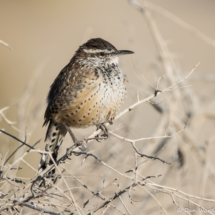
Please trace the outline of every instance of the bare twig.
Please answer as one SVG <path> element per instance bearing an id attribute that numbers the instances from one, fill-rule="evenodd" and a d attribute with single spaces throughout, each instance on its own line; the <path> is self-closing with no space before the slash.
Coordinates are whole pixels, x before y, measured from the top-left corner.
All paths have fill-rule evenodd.
<path id="1" fill-rule="evenodd" d="M 0 44 L 1 44 L 7 47 L 11 50 L 13 49 L 5 42 L 1 40 L 0 39 Z"/>
<path id="2" fill-rule="evenodd" d="M 34 204 L 31 204 L 23 202 L 19 204 L 19 205 L 27 207 L 43 213 L 46 213 L 56 215 L 64 215 L 64 213 L 61 213 L 56 211 L 52 211 L 44 208 L 45 207 L 42 208 Z M 18 200 L 17 203 L 19 203 Z"/>

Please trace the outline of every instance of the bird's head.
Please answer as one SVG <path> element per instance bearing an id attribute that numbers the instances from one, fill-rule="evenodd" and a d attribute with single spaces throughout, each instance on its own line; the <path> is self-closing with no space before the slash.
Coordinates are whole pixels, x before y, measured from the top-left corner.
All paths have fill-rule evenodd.
<path id="1" fill-rule="evenodd" d="M 93 38 L 95 39 L 91 39 L 79 47 L 79 48 L 76 53 L 76 55 L 82 58 L 86 58 L 86 59 L 95 61 L 102 62 L 118 64 L 118 57 L 121 55 L 131 54 L 135 53 L 133 51 L 123 50 L 118 50 L 110 43 L 100 38 Z"/>

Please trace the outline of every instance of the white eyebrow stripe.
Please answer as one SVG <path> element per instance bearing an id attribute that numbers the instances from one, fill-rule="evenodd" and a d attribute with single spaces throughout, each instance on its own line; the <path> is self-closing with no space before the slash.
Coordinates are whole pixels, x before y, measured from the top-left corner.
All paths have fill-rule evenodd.
<path id="1" fill-rule="evenodd" d="M 102 52 L 107 53 L 111 53 L 115 51 L 112 50 L 110 51 L 98 49 L 83 49 L 84 52 L 89 53 L 100 53 Z"/>

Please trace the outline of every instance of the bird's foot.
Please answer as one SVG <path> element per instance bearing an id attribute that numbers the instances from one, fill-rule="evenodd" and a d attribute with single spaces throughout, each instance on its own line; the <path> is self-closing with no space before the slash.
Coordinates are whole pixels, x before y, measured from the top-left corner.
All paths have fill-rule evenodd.
<path id="1" fill-rule="evenodd" d="M 74 145 L 72 147 L 68 148 L 67 147 L 67 151 L 66 154 L 68 158 L 70 156 L 72 151 L 76 148 L 78 147 L 81 151 L 86 151 L 87 147 L 86 145 L 87 141 L 85 138 L 84 140 L 80 141 L 82 140 L 76 140 L 74 141 Z"/>
<path id="2" fill-rule="evenodd" d="M 86 145 L 87 141 L 88 140 L 81 140 L 83 141 L 79 140 L 75 140 L 74 143 L 74 145 L 72 147 L 68 148 L 67 147 L 66 155 L 69 159 L 69 155 L 70 156 L 72 151 L 76 148 L 78 147 L 81 151 L 86 151 L 87 147 Z"/>
<path id="3" fill-rule="evenodd" d="M 81 140 L 77 140 L 77 139 L 74 135 L 70 127 L 67 126 L 67 130 L 69 133 L 74 143 L 74 144 L 73 146 L 68 149 L 70 149 L 69 151 L 71 151 L 75 149 L 76 147 L 80 147 L 78 148 L 82 151 L 85 151 L 87 148 L 86 144 L 88 140 L 87 139 Z M 67 149 L 67 157 L 69 153 L 68 151 Z"/>
<path id="4" fill-rule="evenodd" d="M 97 124 L 97 130 L 101 129 L 103 132 L 103 134 L 101 135 L 97 135 L 95 136 L 95 140 L 99 141 L 98 142 L 102 140 L 104 140 L 108 138 L 109 134 L 107 127 L 103 124 L 99 124 L 98 126 Z M 111 124 L 111 120 L 109 123 Z"/>
<path id="5" fill-rule="evenodd" d="M 78 146 L 81 151 L 85 151 L 87 148 L 86 144 L 87 142 L 85 139 L 83 140 L 78 140 L 74 141 L 75 146 L 76 146 L 77 148 Z"/>
<path id="6" fill-rule="evenodd" d="M 96 135 L 94 139 L 99 142 L 102 140 L 104 140 L 108 138 L 108 134 L 104 134 L 100 135 Z"/>
<path id="7" fill-rule="evenodd" d="M 111 126 L 113 123 L 113 121 L 109 120 L 108 121 L 108 122 Z"/>

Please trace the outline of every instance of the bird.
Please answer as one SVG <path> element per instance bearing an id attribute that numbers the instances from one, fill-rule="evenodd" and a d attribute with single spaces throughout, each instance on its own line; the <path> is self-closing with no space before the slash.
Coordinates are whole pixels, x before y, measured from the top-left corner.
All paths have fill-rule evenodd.
<path id="1" fill-rule="evenodd" d="M 125 85 L 125 80 L 122 72 L 119 67 L 119 56 L 135 53 L 132 51 L 116 49 L 112 44 L 105 40 L 100 38 L 92 38 L 78 48 L 78 49 L 68 64 L 63 68 L 54 81 L 50 88 L 47 99 L 47 106 L 44 117 L 45 119 L 43 126 L 49 125 L 48 126 L 45 139 L 46 144 L 45 149 L 46 152 L 51 152 L 53 160 L 56 161 L 59 149 L 67 132 L 69 133 L 73 141 L 76 146 L 83 146 L 84 140 L 78 140 L 75 136 L 72 131 L 73 128 L 86 128 L 90 126 L 95 126 L 103 131 L 103 135 L 95 137 L 98 140 L 104 139 L 108 137 L 108 130 L 105 125 L 108 121 L 111 125 L 125 98 L 127 93 Z M 41 159 L 38 171 L 41 172 L 47 168 L 47 166 L 52 164 L 53 162 L 49 154 L 44 153 Z"/>

